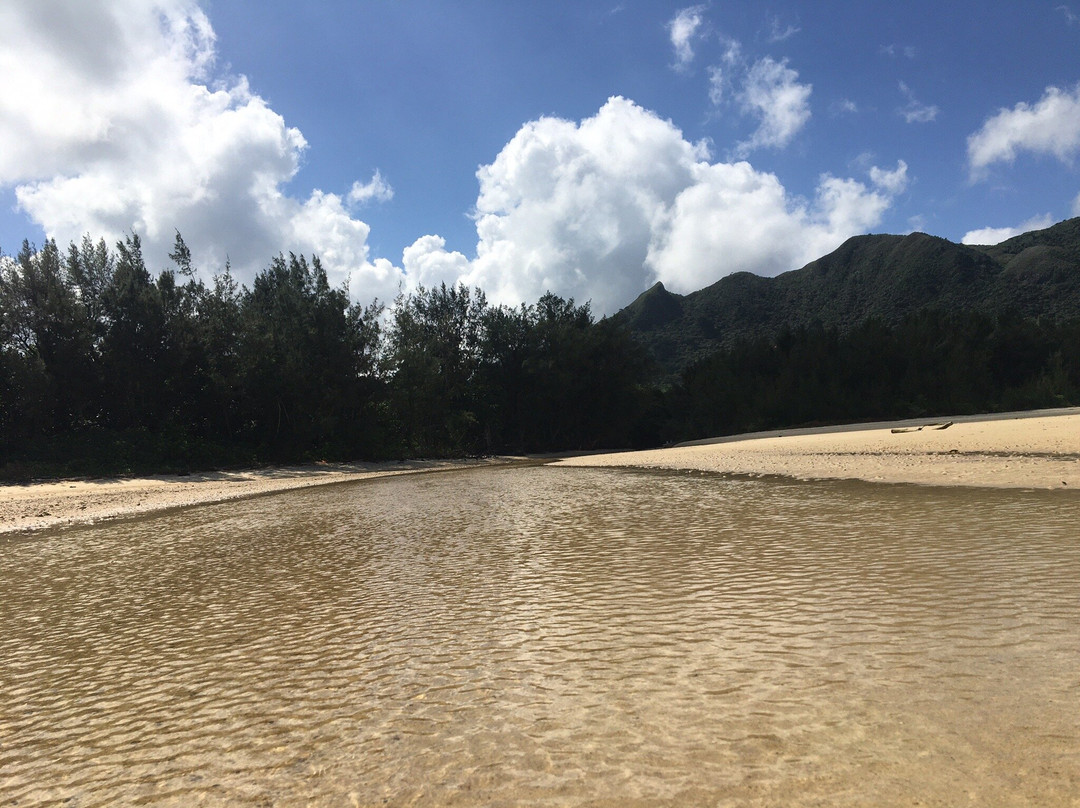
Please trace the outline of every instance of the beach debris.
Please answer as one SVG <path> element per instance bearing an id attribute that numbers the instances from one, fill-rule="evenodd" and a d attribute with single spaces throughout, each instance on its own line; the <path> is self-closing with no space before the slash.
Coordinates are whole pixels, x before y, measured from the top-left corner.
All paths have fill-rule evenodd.
<path id="1" fill-rule="evenodd" d="M 943 430 L 948 428 L 954 424 L 950 421 L 946 422 L 937 422 L 925 424 L 917 426 L 891 428 L 891 433 L 898 434 L 922 431 L 924 429 Z"/>

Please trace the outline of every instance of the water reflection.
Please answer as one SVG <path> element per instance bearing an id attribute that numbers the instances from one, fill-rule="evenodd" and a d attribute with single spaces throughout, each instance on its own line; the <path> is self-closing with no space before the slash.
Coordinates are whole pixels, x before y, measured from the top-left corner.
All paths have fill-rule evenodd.
<path id="1" fill-rule="evenodd" d="M 1080 498 L 1049 494 L 729 480 L 705 475 L 533 467 L 434 474 L 329 487 L 0 543 L 0 805 L 381 804 L 761 804 L 1064 803 L 1080 798 Z"/>

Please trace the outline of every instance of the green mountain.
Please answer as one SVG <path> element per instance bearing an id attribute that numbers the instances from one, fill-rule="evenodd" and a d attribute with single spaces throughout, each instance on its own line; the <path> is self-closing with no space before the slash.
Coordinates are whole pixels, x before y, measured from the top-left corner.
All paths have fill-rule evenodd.
<path id="1" fill-rule="evenodd" d="M 705 288 L 686 295 L 672 294 L 659 282 L 612 318 L 626 325 L 668 373 L 676 373 L 694 361 L 740 340 L 772 337 L 785 329 L 815 324 L 847 331 L 873 317 L 893 324 L 922 309 L 999 312 L 1011 309 L 1025 316 L 1043 316 L 1057 320 L 1080 316 L 1080 218 L 1071 219 L 1043 230 L 1026 233 L 993 246 L 967 246 L 922 233 L 906 235 L 869 235 L 850 238 L 835 251 L 801 268 L 769 279 L 744 272 L 732 274 Z"/>

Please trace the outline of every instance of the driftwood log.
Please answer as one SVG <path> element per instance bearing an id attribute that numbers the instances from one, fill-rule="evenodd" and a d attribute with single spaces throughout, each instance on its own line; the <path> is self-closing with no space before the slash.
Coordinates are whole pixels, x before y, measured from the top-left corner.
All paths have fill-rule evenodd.
<path id="1" fill-rule="evenodd" d="M 917 426 L 893 428 L 890 430 L 894 434 L 917 432 L 926 429 L 943 430 L 953 425 L 953 422 L 943 422 L 931 423 Z"/>

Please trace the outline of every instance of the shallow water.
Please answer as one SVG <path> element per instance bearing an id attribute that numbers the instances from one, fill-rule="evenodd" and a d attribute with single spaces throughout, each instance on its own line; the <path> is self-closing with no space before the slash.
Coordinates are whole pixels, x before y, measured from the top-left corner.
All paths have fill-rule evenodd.
<path id="1" fill-rule="evenodd" d="M 1080 498 L 1066 494 L 725 479 L 708 475 L 524 466 L 430 474 L 332 486 L 180 511 L 151 518 L 0 540 L 0 806 L 221 805 L 750 805 L 1080 805 Z"/>

